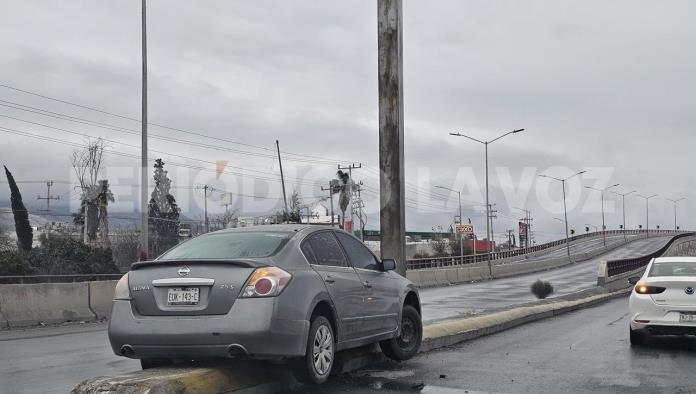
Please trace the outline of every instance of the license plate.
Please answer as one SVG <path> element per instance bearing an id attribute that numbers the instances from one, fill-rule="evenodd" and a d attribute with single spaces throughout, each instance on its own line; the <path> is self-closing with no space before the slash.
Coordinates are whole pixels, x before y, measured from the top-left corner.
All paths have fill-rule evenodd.
<path id="1" fill-rule="evenodd" d="M 690 313 L 680 313 L 680 322 L 696 322 L 696 314 Z"/>
<path id="2" fill-rule="evenodd" d="M 199 288 L 168 288 L 167 301 L 168 305 L 198 305 L 199 301 Z"/>

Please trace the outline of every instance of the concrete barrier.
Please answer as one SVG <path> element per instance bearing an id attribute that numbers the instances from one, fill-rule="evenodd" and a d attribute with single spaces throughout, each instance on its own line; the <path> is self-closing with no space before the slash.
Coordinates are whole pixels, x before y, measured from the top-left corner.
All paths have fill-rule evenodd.
<path id="1" fill-rule="evenodd" d="M 9 327 L 17 327 L 33 325 L 41 323 L 49 324 L 70 321 L 90 321 L 96 318 L 89 305 L 89 288 L 87 283 L 48 283 L 46 284 L 8 284 L 0 285 L 0 309 Z"/>
<path id="2" fill-rule="evenodd" d="M 89 292 L 89 303 L 90 309 L 94 312 L 98 319 L 104 319 L 109 317 L 111 313 L 112 303 L 115 287 L 118 281 L 114 280 L 110 281 L 98 281 L 88 282 Z"/>

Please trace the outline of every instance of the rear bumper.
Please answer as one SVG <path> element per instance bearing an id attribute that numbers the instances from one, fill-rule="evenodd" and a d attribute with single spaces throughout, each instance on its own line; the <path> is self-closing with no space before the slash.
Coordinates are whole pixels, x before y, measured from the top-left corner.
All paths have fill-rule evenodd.
<path id="1" fill-rule="evenodd" d="M 696 322 L 684 322 L 680 321 L 680 315 L 682 312 L 689 313 L 696 313 L 696 306 L 681 306 L 659 305 L 655 303 L 649 295 L 637 295 L 634 290 L 629 301 L 629 306 L 630 328 L 641 332 L 658 335 L 681 335 L 683 334 L 696 335 Z"/>
<path id="2" fill-rule="evenodd" d="M 278 358 L 304 355 L 309 328 L 309 322 L 305 320 L 289 320 L 273 319 L 276 298 L 257 298 L 255 299 L 237 299 L 228 314 L 211 316 L 143 316 L 135 313 L 129 301 L 121 300 L 114 300 L 108 333 L 111 346 L 114 354 L 134 358 L 159 357 L 229 357 L 242 354 L 260 358 Z"/>

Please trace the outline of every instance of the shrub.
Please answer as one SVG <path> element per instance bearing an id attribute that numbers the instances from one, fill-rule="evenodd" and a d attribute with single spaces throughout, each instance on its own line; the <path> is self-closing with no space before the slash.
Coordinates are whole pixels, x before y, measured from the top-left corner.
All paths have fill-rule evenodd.
<path id="1" fill-rule="evenodd" d="M 0 275 L 28 275 L 34 273 L 32 269 L 28 264 L 22 253 L 17 251 L 0 251 Z"/>
<path id="2" fill-rule="evenodd" d="M 548 296 L 553 293 L 554 289 L 550 282 L 546 281 L 536 280 L 531 286 L 531 291 L 536 297 L 540 299 L 544 299 Z"/>
<path id="3" fill-rule="evenodd" d="M 48 275 L 71 274 L 97 274 L 116 273 L 120 272 L 114 263 L 111 250 L 102 248 L 91 248 L 78 241 L 53 233 L 51 237 L 41 238 L 41 247 L 35 248 L 28 254 L 28 265 L 35 268 L 38 273 Z"/>

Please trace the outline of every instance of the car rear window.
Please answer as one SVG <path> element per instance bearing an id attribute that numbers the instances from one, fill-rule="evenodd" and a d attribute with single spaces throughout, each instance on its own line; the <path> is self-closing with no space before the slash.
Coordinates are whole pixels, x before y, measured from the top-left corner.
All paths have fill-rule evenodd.
<path id="1" fill-rule="evenodd" d="M 666 276 L 696 276 L 696 263 L 692 262 L 657 262 L 653 264 L 651 269 L 648 275 L 649 277 Z"/>
<path id="2" fill-rule="evenodd" d="M 190 240 L 179 245 L 161 255 L 157 260 L 209 259 L 259 258 L 271 256 L 275 254 L 285 245 L 293 233 L 281 232 L 255 232 L 228 232 L 204 235 Z"/>

